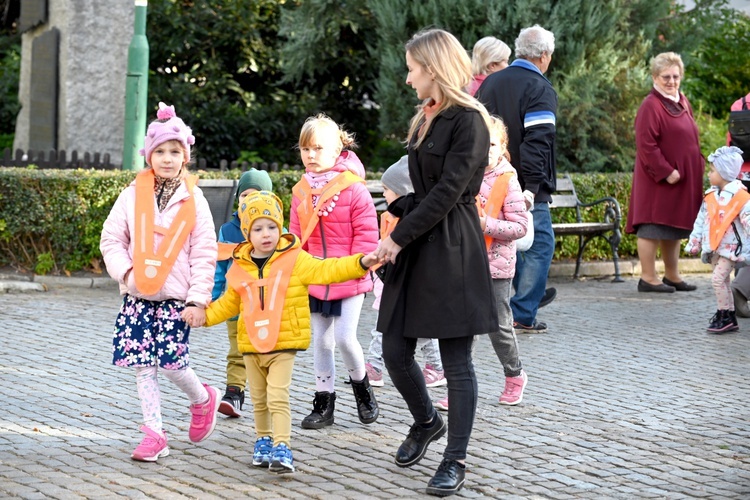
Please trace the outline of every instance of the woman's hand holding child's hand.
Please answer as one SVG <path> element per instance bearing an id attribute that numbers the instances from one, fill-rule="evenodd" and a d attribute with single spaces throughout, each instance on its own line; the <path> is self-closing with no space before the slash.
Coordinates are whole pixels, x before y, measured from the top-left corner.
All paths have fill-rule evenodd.
<path id="1" fill-rule="evenodd" d="M 192 327 L 200 327 L 204 326 L 206 320 L 205 309 L 195 306 L 188 306 L 182 311 L 181 315 L 182 319 L 188 323 Z"/>
<path id="2" fill-rule="evenodd" d="M 360 260 L 361 264 L 363 268 L 368 269 L 376 265 L 379 261 L 377 255 L 377 251 L 374 251 L 369 254 L 363 256 Z"/>
<path id="3" fill-rule="evenodd" d="M 376 251 L 376 254 L 379 261 L 384 262 L 388 262 L 395 263 L 396 257 L 401 250 L 403 248 L 397 244 L 389 236 L 382 240 Z"/>

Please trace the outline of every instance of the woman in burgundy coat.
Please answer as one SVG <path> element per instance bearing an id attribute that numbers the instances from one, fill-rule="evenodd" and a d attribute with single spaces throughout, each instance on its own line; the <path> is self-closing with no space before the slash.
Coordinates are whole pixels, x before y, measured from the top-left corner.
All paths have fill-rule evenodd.
<path id="1" fill-rule="evenodd" d="M 635 119 L 636 159 L 627 221 L 626 232 L 636 234 L 638 238 L 637 247 L 641 268 L 641 276 L 638 285 L 639 292 L 658 292 L 691 291 L 697 288 L 681 279 L 678 267 L 680 240 L 688 237 L 702 201 L 705 161 L 700 151 L 698 131 L 690 104 L 679 88 L 684 72 L 683 62 L 678 54 L 667 52 L 658 55 L 651 60 L 651 70 L 654 86 L 639 108 Z M 661 281 L 656 272 L 656 250 L 660 248 L 665 271 Z"/>

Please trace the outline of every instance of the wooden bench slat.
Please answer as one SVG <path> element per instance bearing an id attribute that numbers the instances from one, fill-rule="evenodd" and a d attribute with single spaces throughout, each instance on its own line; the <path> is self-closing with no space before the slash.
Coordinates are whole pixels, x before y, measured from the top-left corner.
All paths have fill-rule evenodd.
<path id="1" fill-rule="evenodd" d="M 550 204 L 550 208 L 574 208 L 580 204 L 575 194 L 570 195 L 552 194 L 552 203 Z"/>

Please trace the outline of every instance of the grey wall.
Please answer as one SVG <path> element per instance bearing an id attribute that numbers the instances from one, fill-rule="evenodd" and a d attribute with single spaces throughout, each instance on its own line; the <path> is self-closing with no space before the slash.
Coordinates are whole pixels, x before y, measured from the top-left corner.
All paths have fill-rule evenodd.
<path id="1" fill-rule="evenodd" d="M 109 154 L 113 163 L 121 163 L 124 132 L 124 112 L 128 46 L 133 33 L 134 5 L 133 0 L 48 0 L 48 22 L 24 33 L 22 37 L 22 57 L 19 98 L 22 105 L 16 124 L 14 149 L 29 149 L 31 135 L 30 102 L 32 51 L 33 40 L 55 27 L 59 32 L 57 114 L 57 150 L 73 151 Z"/>

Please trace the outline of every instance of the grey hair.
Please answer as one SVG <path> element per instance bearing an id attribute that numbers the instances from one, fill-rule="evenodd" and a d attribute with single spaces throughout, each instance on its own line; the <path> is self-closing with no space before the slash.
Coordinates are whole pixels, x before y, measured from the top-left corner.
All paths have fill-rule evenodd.
<path id="1" fill-rule="evenodd" d="M 515 41 L 515 53 L 517 58 L 526 59 L 539 59 L 545 51 L 549 56 L 554 52 L 555 44 L 555 39 L 554 34 L 538 25 L 535 25 L 531 27 L 522 29 L 518 37 Z"/>

